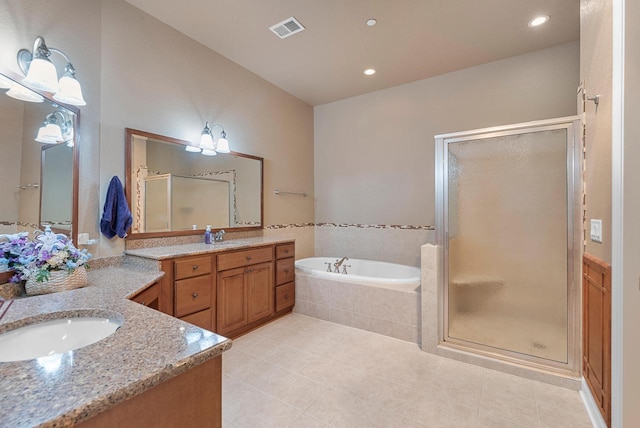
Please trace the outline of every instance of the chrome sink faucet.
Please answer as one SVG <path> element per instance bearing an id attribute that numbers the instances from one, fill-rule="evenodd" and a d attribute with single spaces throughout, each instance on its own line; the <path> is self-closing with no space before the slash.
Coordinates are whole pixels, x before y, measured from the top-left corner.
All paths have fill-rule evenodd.
<path id="1" fill-rule="evenodd" d="M 340 270 L 339 270 L 341 266 L 344 262 L 345 260 L 349 260 L 349 258 L 345 256 L 341 259 L 336 261 L 333 265 L 335 269 L 334 273 L 340 273 Z"/>
<path id="2" fill-rule="evenodd" d="M 222 228 L 221 230 L 213 234 L 214 241 L 221 242 L 222 242 L 224 237 L 225 232 Z"/>

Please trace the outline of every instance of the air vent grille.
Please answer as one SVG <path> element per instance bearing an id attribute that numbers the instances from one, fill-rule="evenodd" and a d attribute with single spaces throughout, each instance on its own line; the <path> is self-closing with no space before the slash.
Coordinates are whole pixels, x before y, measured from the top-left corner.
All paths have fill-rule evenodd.
<path id="1" fill-rule="evenodd" d="M 298 21 L 293 17 L 291 17 L 279 23 L 274 25 L 269 28 L 272 32 L 276 34 L 279 38 L 283 39 L 290 36 L 305 30 L 305 27 Z"/>

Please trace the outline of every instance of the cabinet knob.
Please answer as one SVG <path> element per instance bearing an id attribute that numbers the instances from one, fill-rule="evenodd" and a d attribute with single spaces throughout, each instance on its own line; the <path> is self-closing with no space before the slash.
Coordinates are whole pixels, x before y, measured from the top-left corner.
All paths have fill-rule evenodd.
<path id="1" fill-rule="evenodd" d="M 199 266 L 197 265 L 193 265 L 193 270 L 197 270 Z"/>
<path id="2" fill-rule="evenodd" d="M 146 306 L 146 302 L 143 301 L 139 303 L 142 304 L 140 305 Z"/>
<path id="3" fill-rule="evenodd" d="M 247 267 L 244 272 L 247 273 L 251 272 L 250 271 Z"/>
<path id="4" fill-rule="evenodd" d="M 288 251 L 290 250 L 286 249 L 284 250 L 285 254 L 288 254 L 290 252 Z"/>
<path id="5" fill-rule="evenodd" d="M 246 256 L 246 260 L 250 261 L 252 258 L 251 256 Z"/>
<path id="6" fill-rule="evenodd" d="M 288 300 L 289 299 L 289 295 L 287 294 L 284 295 L 285 300 Z"/>
<path id="7" fill-rule="evenodd" d="M 284 269 L 285 274 L 286 273 L 289 273 L 291 271 L 288 269 Z"/>
<path id="8" fill-rule="evenodd" d="M 193 292 L 195 293 L 192 294 L 193 298 L 197 298 L 198 297 L 198 293 Z"/>

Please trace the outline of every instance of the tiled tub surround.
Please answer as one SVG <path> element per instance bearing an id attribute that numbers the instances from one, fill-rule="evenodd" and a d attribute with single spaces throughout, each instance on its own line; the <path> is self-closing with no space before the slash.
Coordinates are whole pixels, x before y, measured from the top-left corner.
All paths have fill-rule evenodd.
<path id="1" fill-rule="evenodd" d="M 433 226 L 379 225 L 317 223 L 315 229 L 315 256 L 321 257 L 336 256 L 381 261 L 419 267 L 421 246 L 426 243 L 435 243 L 435 238 Z"/>
<path id="2" fill-rule="evenodd" d="M 61 358 L 53 361 L 41 359 L 0 364 L 0 396 L 5 404 L 0 407 L 0 426 L 12 427 L 51 426 L 70 426 L 93 416 L 219 355 L 232 346 L 230 340 L 135 303 L 127 299 L 157 281 L 163 274 L 129 267 L 111 267 L 89 271 L 89 286 L 76 290 L 15 300 L 0 323 L 0 333 L 62 313 L 69 316 L 113 313 L 124 322 L 116 333 L 97 343 L 62 354 Z"/>
<path id="3" fill-rule="evenodd" d="M 420 297 L 419 289 L 412 291 L 392 289 L 356 282 L 349 282 L 348 276 L 337 275 L 336 279 L 324 278 L 305 273 L 296 268 L 296 304 L 294 308 L 294 312 L 352 327 L 363 329 L 410 342 L 419 343 Z"/>

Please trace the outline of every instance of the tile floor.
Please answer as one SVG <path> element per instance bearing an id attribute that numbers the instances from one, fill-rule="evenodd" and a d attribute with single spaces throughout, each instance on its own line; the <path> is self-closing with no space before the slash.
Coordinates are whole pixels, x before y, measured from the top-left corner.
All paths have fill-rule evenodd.
<path id="1" fill-rule="evenodd" d="M 297 314 L 291 314 L 234 341 L 232 349 L 223 355 L 223 428 L 261 427 L 346 427 L 350 428 L 365 427 L 479 427 L 592 427 L 578 392 L 561 388 L 436 356 L 423 352 L 414 344 Z"/>

